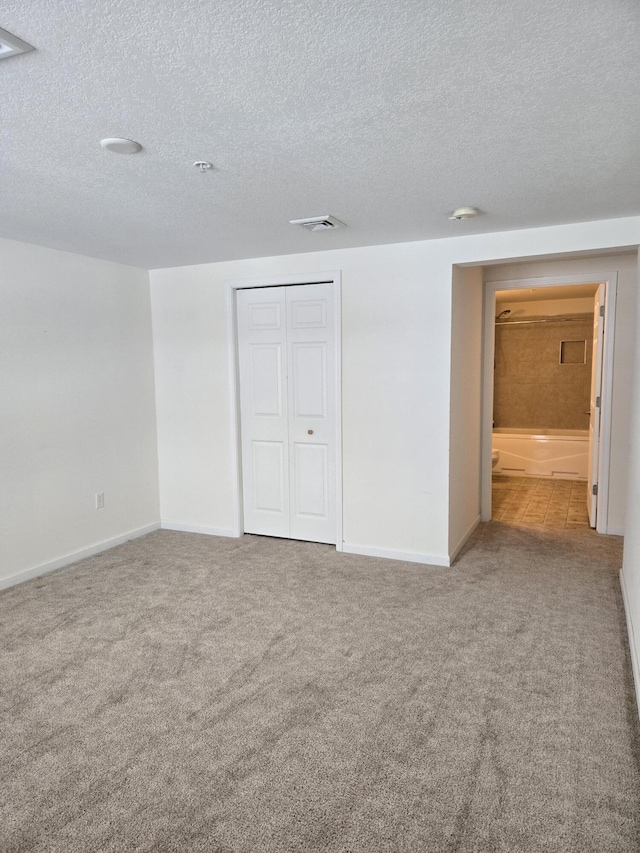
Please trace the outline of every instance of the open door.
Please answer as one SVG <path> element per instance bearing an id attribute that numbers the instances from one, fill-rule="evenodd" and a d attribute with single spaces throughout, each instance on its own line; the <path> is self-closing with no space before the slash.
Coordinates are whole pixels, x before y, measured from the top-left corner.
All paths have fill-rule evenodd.
<path id="1" fill-rule="evenodd" d="M 590 403 L 589 444 L 589 464 L 587 500 L 589 520 L 591 528 L 595 528 L 597 521 L 599 449 L 601 410 L 602 369 L 603 362 L 605 286 L 603 282 L 598 288 L 595 298 L 594 316 L 592 369 Z"/>

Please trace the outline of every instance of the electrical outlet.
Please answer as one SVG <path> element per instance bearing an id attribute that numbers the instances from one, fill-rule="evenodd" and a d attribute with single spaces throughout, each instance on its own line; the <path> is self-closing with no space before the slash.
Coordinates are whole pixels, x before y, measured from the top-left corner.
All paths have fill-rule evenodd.
<path id="1" fill-rule="evenodd" d="M 99 509 L 104 508 L 104 493 L 96 493 L 95 496 L 95 505 L 96 509 Z"/>

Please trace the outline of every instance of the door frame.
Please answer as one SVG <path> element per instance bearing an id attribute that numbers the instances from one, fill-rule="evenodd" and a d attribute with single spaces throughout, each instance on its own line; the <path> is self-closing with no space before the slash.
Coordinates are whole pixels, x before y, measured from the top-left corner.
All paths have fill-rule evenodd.
<path id="1" fill-rule="evenodd" d="M 233 535 L 239 537 L 244 534 L 240 402 L 239 358 L 237 327 L 237 291 L 243 289 L 299 285 L 332 284 L 334 293 L 336 359 L 335 364 L 335 392 L 336 422 L 335 426 L 336 488 L 336 551 L 343 551 L 343 488 L 342 465 L 342 359 L 341 270 L 333 270 L 316 273 L 273 275 L 227 280 L 227 311 L 229 327 L 229 366 L 231 377 L 231 454 L 234 513 Z"/>
<path id="2" fill-rule="evenodd" d="M 481 521 L 491 521 L 492 448 L 494 385 L 493 369 L 495 352 L 495 293 L 499 290 L 512 290 L 585 284 L 605 284 L 605 319 L 602 376 L 601 411 L 598 474 L 598 505 L 596 528 L 598 533 L 609 533 L 608 517 L 611 437 L 612 393 L 617 285 L 617 271 L 608 271 L 603 273 L 556 276 L 488 282 L 484 283 L 484 323 L 483 346 L 481 475 Z"/>

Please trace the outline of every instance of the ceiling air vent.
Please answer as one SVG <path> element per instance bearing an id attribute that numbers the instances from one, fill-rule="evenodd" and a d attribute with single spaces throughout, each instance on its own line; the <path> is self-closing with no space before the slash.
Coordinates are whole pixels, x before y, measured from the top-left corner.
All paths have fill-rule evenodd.
<path id="1" fill-rule="evenodd" d="M 34 50 L 34 47 L 23 41 L 0 27 L 0 59 L 4 59 L 16 55 Z"/>
<path id="2" fill-rule="evenodd" d="M 332 216 L 320 216 L 302 219 L 290 220 L 290 224 L 298 225 L 310 231 L 321 231 L 334 230 L 341 227 L 346 227 L 344 223 Z"/>

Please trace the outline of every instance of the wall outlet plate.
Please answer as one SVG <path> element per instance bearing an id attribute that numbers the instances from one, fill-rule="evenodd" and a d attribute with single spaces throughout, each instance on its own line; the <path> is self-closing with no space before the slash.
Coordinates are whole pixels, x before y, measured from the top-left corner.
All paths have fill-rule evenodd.
<path id="1" fill-rule="evenodd" d="M 96 493 L 95 496 L 95 508 L 98 509 L 104 508 L 104 493 Z"/>

